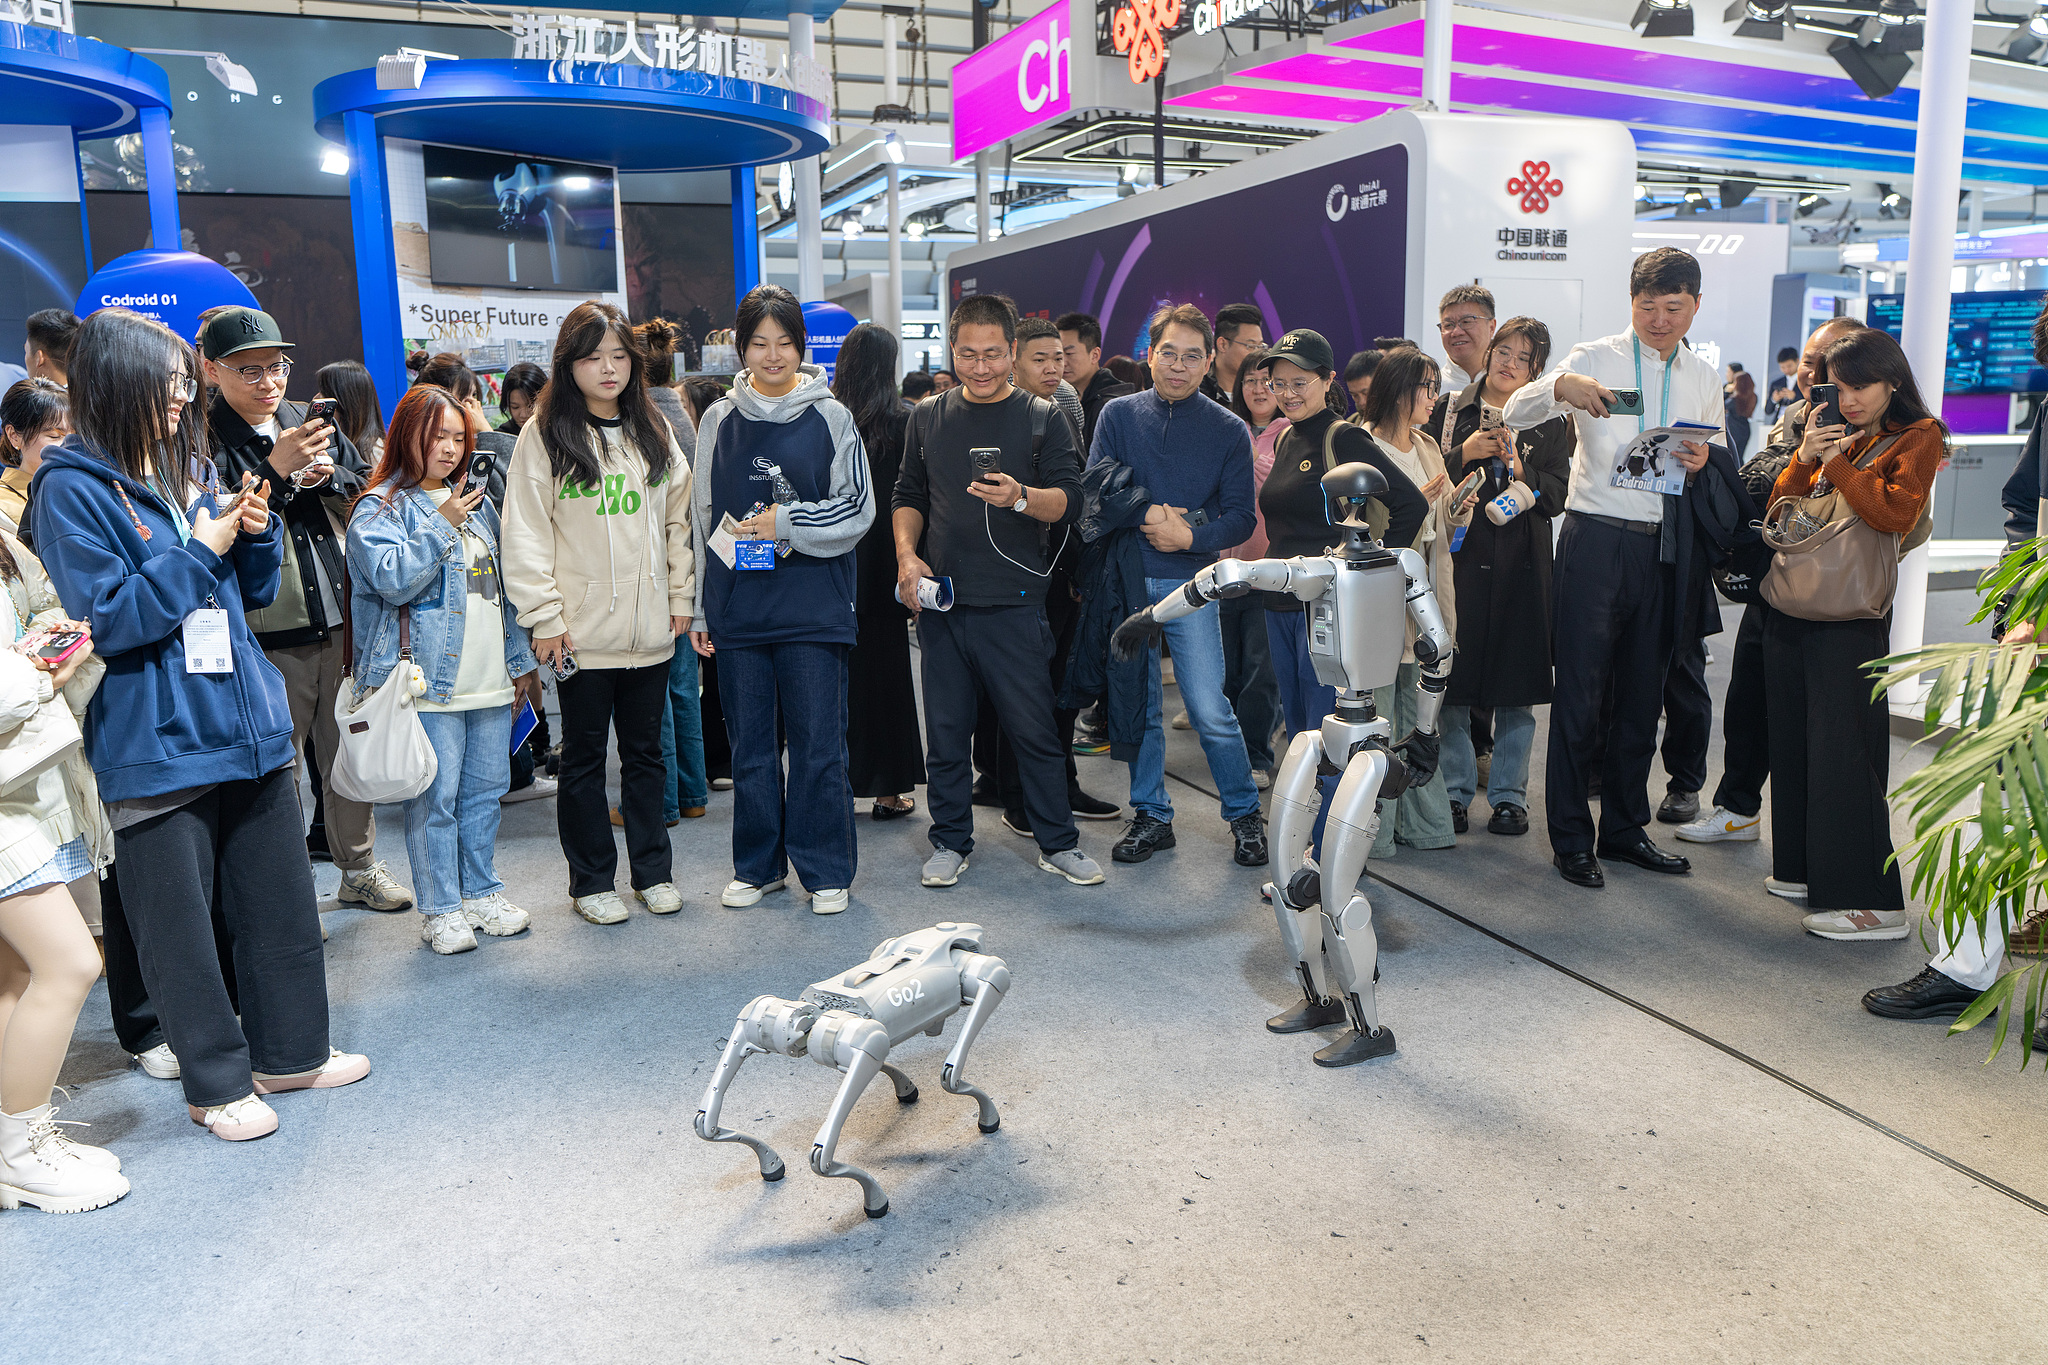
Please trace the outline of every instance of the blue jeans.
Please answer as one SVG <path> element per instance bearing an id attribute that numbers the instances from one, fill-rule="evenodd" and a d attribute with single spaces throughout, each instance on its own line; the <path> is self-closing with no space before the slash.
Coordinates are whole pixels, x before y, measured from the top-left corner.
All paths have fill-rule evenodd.
<path id="1" fill-rule="evenodd" d="M 846 767 L 847 661 L 850 646 L 817 642 L 788 642 L 768 645 L 728 646 L 717 651 L 719 693 L 732 744 L 735 806 L 733 824 L 734 878 L 762 886 L 782 878 L 792 863 L 803 886 L 812 892 L 849 887 L 857 869 L 857 850 L 852 799 Z M 788 742 L 788 786 L 776 740 L 779 709 Z"/>
<path id="2" fill-rule="evenodd" d="M 500 824 L 500 799 L 509 788 L 511 717 L 508 707 L 494 705 L 456 712 L 421 711 L 418 715 L 439 760 L 436 778 L 425 792 L 405 803 L 406 837 L 416 904 L 422 915 L 432 916 L 460 910 L 463 899 L 477 899 L 504 889 L 494 870 L 494 848 Z"/>
<path id="3" fill-rule="evenodd" d="M 1165 624 L 1164 633 L 1173 655 L 1177 685 L 1221 798 L 1223 819 L 1230 820 L 1259 811 L 1259 798 L 1238 721 L 1223 692 L 1224 660 L 1218 609 L 1213 601 L 1198 611 Z M 1157 657 L 1148 661 L 1147 727 L 1138 755 L 1130 764 L 1131 804 L 1138 810 L 1166 822 L 1174 817 L 1165 785 L 1163 693 Z M 1147 595 L 1154 603 L 1179 590 L 1186 580 L 1147 578 Z"/>
<path id="4" fill-rule="evenodd" d="M 699 658 L 686 637 L 678 637 L 668 673 L 668 704 L 662 714 L 662 748 L 667 771 L 664 792 L 664 817 L 670 824 L 679 819 L 682 807 L 701 808 L 708 803 L 708 787 L 702 735 Z"/>
<path id="5" fill-rule="evenodd" d="M 1528 771 L 1536 725 L 1533 707 L 1494 707 L 1495 740 L 1487 791 L 1489 806 L 1496 811 L 1508 803 L 1527 810 Z M 1451 801 L 1470 808 L 1476 794 L 1477 761 L 1470 728 L 1470 707 L 1445 704 L 1441 709 L 1439 727 L 1442 738 L 1441 769 Z"/>

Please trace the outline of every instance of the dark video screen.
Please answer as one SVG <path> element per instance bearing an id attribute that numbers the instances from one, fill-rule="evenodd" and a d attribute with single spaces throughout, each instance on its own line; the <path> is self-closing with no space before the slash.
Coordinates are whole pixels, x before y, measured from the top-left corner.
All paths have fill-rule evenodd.
<path id="1" fill-rule="evenodd" d="M 423 153 L 432 280 L 437 284 L 590 293 L 618 290 L 614 170 L 608 167 L 425 144 Z"/>
<path id="2" fill-rule="evenodd" d="M 1952 394 L 2034 392 L 2048 390 L 2048 374 L 2034 356 L 2031 331 L 2047 290 L 1960 292 L 1951 295 L 1945 391 Z M 1902 338 L 1904 294 L 1870 295 L 1867 322 L 1897 338 Z"/>

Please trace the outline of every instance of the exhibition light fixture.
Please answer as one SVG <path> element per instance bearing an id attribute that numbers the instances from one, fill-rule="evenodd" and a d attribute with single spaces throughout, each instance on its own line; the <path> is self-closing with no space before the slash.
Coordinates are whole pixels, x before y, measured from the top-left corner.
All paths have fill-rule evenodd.
<path id="1" fill-rule="evenodd" d="M 1888 182 L 1878 182 L 1877 187 L 1879 194 L 1879 216 L 1888 220 L 1910 214 L 1911 199 L 1903 195 Z"/>
<path id="2" fill-rule="evenodd" d="M 1686 188 L 1683 197 L 1683 202 L 1686 206 L 1695 211 L 1706 208 L 1709 202 L 1704 190 L 1697 185 L 1693 185 Z"/>
<path id="3" fill-rule="evenodd" d="M 906 151 L 904 141 L 895 131 L 891 130 L 883 135 L 883 152 L 890 162 L 897 165 L 903 165 L 906 159 Z"/>
<path id="4" fill-rule="evenodd" d="M 350 171 L 350 162 L 348 154 L 343 148 L 330 144 L 322 150 L 320 161 L 320 169 L 324 174 L 345 175 Z"/>
<path id="5" fill-rule="evenodd" d="M 1731 210 L 1738 207 L 1747 200 L 1757 187 L 1755 180 L 1722 180 L 1718 187 L 1718 196 L 1721 208 L 1725 210 Z"/>
<path id="6" fill-rule="evenodd" d="M 1735 36 L 1782 41 L 1791 6 L 1789 0 L 1735 0 L 1724 14 L 1724 21 L 1736 23 Z"/>
<path id="7" fill-rule="evenodd" d="M 1694 17 L 1690 0 L 1641 0 L 1630 26 L 1640 26 L 1644 38 L 1686 37 L 1694 34 Z"/>
<path id="8" fill-rule="evenodd" d="M 783 211 L 787 211 L 793 207 L 793 168 L 790 162 L 785 161 L 778 166 L 776 178 L 775 197 Z"/>
<path id="9" fill-rule="evenodd" d="M 927 228 L 924 222 L 913 218 L 904 224 L 903 230 L 906 235 L 914 239 L 923 237 Z"/>
<path id="10" fill-rule="evenodd" d="M 430 59 L 458 60 L 456 55 L 402 46 L 397 53 L 378 57 L 376 68 L 376 83 L 379 90 L 418 89 L 422 87 L 426 62 Z"/>
<path id="11" fill-rule="evenodd" d="M 858 217 L 849 215 L 842 221 L 841 232 L 844 239 L 848 241 L 858 240 L 863 234 L 864 230 L 862 222 Z"/>
<path id="12" fill-rule="evenodd" d="M 1817 193 L 1806 193 L 1797 199 L 1794 206 L 1795 216 L 1802 218 L 1810 216 L 1819 209 L 1830 206 L 1831 201 Z"/>
<path id="13" fill-rule="evenodd" d="M 1651 191 L 1647 185 L 1641 182 L 1637 182 L 1634 187 L 1634 195 L 1636 200 L 1643 201 L 1651 198 Z"/>
<path id="14" fill-rule="evenodd" d="M 2011 30 L 2001 44 L 2010 57 L 2023 60 L 2029 59 L 2040 60 L 2048 46 L 2048 0 L 2043 0 L 2034 14 Z"/>
<path id="15" fill-rule="evenodd" d="M 1845 35 L 1831 43 L 1826 51 L 1869 98 L 1882 99 L 1893 93 L 1911 69 L 1911 57 L 1909 52 L 1878 45 L 1867 45 Z"/>
<path id="16" fill-rule="evenodd" d="M 202 58 L 209 73 L 233 94 L 254 96 L 259 93 L 257 83 L 247 68 L 231 60 L 222 52 L 210 51 L 138 48 L 131 50 L 139 54 L 192 57 Z"/>

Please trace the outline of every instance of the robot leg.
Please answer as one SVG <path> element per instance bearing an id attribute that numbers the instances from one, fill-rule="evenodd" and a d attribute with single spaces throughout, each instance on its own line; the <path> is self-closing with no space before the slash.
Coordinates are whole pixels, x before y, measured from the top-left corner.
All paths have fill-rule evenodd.
<path id="1" fill-rule="evenodd" d="M 889 1210 L 888 1199 L 879 1182 L 865 1170 L 834 1159 L 843 1126 L 868 1083 L 881 1071 L 890 1048 L 887 1030 L 879 1022 L 840 1011 L 831 1011 L 821 1016 L 813 1033 L 811 1053 L 814 1059 L 842 1070 L 846 1076 L 814 1141 L 810 1159 L 811 1168 L 821 1176 L 851 1178 L 862 1187 L 864 1212 L 870 1219 L 884 1217 Z"/>
<path id="2" fill-rule="evenodd" d="M 1343 1004 L 1329 990 L 1319 944 L 1320 930 L 1320 873 L 1315 861 L 1307 856 L 1321 802 L 1319 783 L 1323 746 L 1319 729 L 1298 733 L 1290 744 L 1273 791 L 1276 861 L 1279 879 L 1273 890 L 1273 907 L 1287 961 L 1292 963 L 1305 998 L 1302 1004 L 1267 1021 L 1268 1030 L 1282 1035 L 1338 1024 L 1344 1020 Z"/>
<path id="3" fill-rule="evenodd" d="M 898 1067 L 885 1062 L 880 1067 L 881 1072 L 889 1077 L 894 1086 L 899 1103 L 907 1105 L 917 1102 L 920 1097 L 918 1088 L 910 1076 Z"/>
<path id="4" fill-rule="evenodd" d="M 986 1093 L 962 1078 L 965 1060 L 981 1029 L 1005 997 L 1010 984 L 1010 974 L 1002 959 L 982 954 L 964 953 L 959 955 L 963 996 L 970 1007 L 959 1036 L 942 1067 L 941 1084 L 948 1093 L 972 1095 L 979 1105 L 978 1126 L 983 1134 L 994 1133 L 1000 1127 L 1000 1117 L 993 1101 Z"/>
<path id="5" fill-rule="evenodd" d="M 1381 823 L 1377 807 L 1391 767 L 1387 751 L 1373 747 L 1354 755 L 1334 797 L 1325 835 L 1325 902 L 1322 915 L 1324 947 L 1340 998 L 1350 1011 L 1353 1027 L 1335 1042 L 1314 1054 L 1314 1062 L 1325 1067 L 1347 1066 L 1395 1051 L 1393 1031 L 1379 1025 L 1376 1006 L 1377 944 L 1371 925 L 1371 905 L 1361 888 L 1369 855 Z M 1334 898 L 1343 901 L 1341 913 L 1328 909 Z"/>
<path id="6" fill-rule="evenodd" d="M 723 1099 L 747 1057 L 775 1051 L 801 1056 L 814 1007 L 769 996 L 757 997 L 739 1016 L 702 1101 L 693 1125 L 699 1137 L 711 1142 L 742 1142 L 756 1153 L 764 1182 L 780 1181 L 786 1172 L 783 1161 L 766 1142 L 719 1125 Z"/>

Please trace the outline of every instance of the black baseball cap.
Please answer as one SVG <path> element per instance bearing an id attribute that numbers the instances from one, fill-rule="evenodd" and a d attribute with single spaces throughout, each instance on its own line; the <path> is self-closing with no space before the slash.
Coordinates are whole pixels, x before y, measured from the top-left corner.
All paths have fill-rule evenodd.
<path id="1" fill-rule="evenodd" d="M 268 313 L 244 307 L 234 307 L 223 312 L 207 323 L 200 336 L 202 356 L 209 360 L 218 360 L 245 350 L 263 348 L 293 349 L 293 344 L 283 340 L 278 324 Z"/>
<path id="2" fill-rule="evenodd" d="M 1275 361 L 1286 360 L 1304 369 L 1321 372 L 1335 371 L 1334 354 L 1328 342 L 1321 334 L 1309 329 L 1295 329 L 1286 333 L 1266 353 L 1259 362 L 1260 368 L 1269 370 Z"/>

